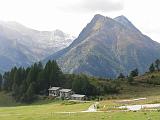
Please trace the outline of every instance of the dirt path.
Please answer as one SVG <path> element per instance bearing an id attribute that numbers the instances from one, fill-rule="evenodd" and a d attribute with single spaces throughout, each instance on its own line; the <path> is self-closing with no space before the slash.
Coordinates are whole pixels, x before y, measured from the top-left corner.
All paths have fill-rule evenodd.
<path id="1" fill-rule="evenodd" d="M 95 103 L 91 105 L 88 109 L 89 110 L 83 111 L 81 112 L 97 112 L 97 106 L 99 103 L 100 102 L 95 102 Z"/>

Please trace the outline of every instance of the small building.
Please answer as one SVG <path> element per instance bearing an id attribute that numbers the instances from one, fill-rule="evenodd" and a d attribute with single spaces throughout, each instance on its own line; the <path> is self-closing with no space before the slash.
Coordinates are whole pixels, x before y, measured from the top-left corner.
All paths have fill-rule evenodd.
<path id="1" fill-rule="evenodd" d="M 72 94 L 71 97 L 72 100 L 80 100 L 81 101 L 86 100 L 86 95 L 74 94 Z"/>
<path id="2" fill-rule="evenodd" d="M 56 97 L 60 95 L 60 89 L 62 88 L 58 87 L 52 87 L 48 89 L 49 91 L 49 96 L 53 96 Z"/>
<path id="3" fill-rule="evenodd" d="M 69 99 L 73 100 L 77 100 L 82 101 L 87 99 L 86 95 L 77 94 L 73 93 L 75 92 L 71 90 L 73 89 L 64 89 L 60 87 L 51 87 L 47 90 L 49 91 L 49 96 L 57 97 L 63 99 L 68 99 L 69 101 Z"/>
<path id="4" fill-rule="evenodd" d="M 59 90 L 60 92 L 60 98 L 65 99 L 70 99 L 72 94 L 73 94 L 75 93 L 71 90 L 73 89 L 63 89 Z"/>

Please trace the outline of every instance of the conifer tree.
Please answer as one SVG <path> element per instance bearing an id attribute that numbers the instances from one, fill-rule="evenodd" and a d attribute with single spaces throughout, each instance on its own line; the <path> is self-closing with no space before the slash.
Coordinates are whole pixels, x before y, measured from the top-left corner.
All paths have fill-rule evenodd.
<path id="1" fill-rule="evenodd" d="M 158 58 L 155 62 L 155 66 L 158 71 L 160 70 L 160 60 Z"/>
<path id="2" fill-rule="evenodd" d="M 2 87 L 2 81 L 3 79 L 1 73 L 0 76 L 0 91 Z"/>
<path id="3" fill-rule="evenodd" d="M 120 73 L 118 77 L 118 79 L 122 79 L 126 77 L 122 74 L 124 73 Z"/>
<path id="4" fill-rule="evenodd" d="M 129 76 L 135 77 L 136 75 L 137 77 L 139 73 L 137 67 L 136 69 L 132 70 Z"/>
<path id="5" fill-rule="evenodd" d="M 35 98 L 35 82 L 32 82 L 29 86 L 25 94 L 25 102 L 29 103 L 33 101 Z"/>
<path id="6" fill-rule="evenodd" d="M 150 73 L 151 72 L 154 72 L 155 71 L 155 67 L 153 63 L 152 63 L 149 68 Z"/>

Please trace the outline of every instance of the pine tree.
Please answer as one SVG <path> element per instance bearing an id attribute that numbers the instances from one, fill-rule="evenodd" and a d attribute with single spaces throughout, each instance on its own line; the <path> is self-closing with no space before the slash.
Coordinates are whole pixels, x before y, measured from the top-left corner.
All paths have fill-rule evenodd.
<path id="1" fill-rule="evenodd" d="M 31 85 L 29 84 L 37 80 L 38 72 L 38 68 L 36 63 L 32 66 L 31 67 L 31 68 L 27 76 L 27 77 L 26 81 L 28 86 Z"/>
<path id="2" fill-rule="evenodd" d="M 118 77 L 118 79 L 124 79 L 126 77 L 122 74 L 124 73 L 120 73 Z"/>
<path id="3" fill-rule="evenodd" d="M 38 94 L 47 94 L 48 92 L 48 82 L 50 82 L 46 79 L 44 71 L 40 71 L 42 72 L 39 72 L 37 80 L 37 84 L 38 88 L 37 87 L 38 92 L 37 90 Z"/>
<path id="4" fill-rule="evenodd" d="M 12 87 L 14 83 L 14 78 L 16 71 L 17 73 L 17 68 L 15 67 L 12 69 L 11 70 L 9 74 L 8 83 L 9 81 L 8 86 L 9 91 L 13 90 L 12 89 Z"/>
<path id="5" fill-rule="evenodd" d="M 44 69 L 43 66 L 41 62 L 33 64 L 32 66 L 25 69 L 21 67 L 19 68 L 14 67 L 11 71 L 4 73 L 3 78 L 4 78 L 4 82 L 3 87 L 4 85 L 4 90 L 9 91 L 7 92 L 12 92 L 13 97 L 17 100 L 20 101 L 26 102 L 30 102 L 35 99 L 35 95 L 39 94 L 43 94 L 43 95 L 48 93 L 48 89 L 50 85 L 59 86 L 64 85 L 63 80 L 64 77 L 63 74 L 56 61 L 48 61 Z M 0 87 L 1 85 L 1 80 L 0 82 Z"/>
<path id="6" fill-rule="evenodd" d="M 20 85 L 22 81 L 22 77 L 21 72 L 22 74 L 22 68 L 20 68 L 15 72 L 14 77 L 14 83 L 12 84 L 17 84 L 19 86 Z"/>
<path id="7" fill-rule="evenodd" d="M 139 73 L 137 68 L 132 71 L 131 72 L 129 76 L 136 77 L 134 76 L 138 76 Z"/>
<path id="8" fill-rule="evenodd" d="M 62 76 L 63 76 L 61 71 L 57 63 L 55 62 L 57 61 L 52 61 L 51 65 L 52 65 L 50 74 L 49 81 L 50 85 L 59 86 L 60 86 L 62 78 Z"/>
<path id="9" fill-rule="evenodd" d="M 27 85 L 25 79 L 21 85 L 20 84 L 18 95 L 19 93 L 18 97 L 19 95 L 19 101 L 21 102 L 25 101 L 24 98 L 25 100 L 24 96 L 27 90 Z"/>
<path id="10" fill-rule="evenodd" d="M 42 71 L 43 70 L 43 66 L 41 62 L 38 62 L 38 67 L 39 71 Z"/>
<path id="11" fill-rule="evenodd" d="M 29 86 L 29 87 L 26 93 L 25 94 L 25 100 L 24 98 L 25 102 L 29 103 L 33 101 L 35 98 L 35 83 L 33 81 Z"/>
<path id="12" fill-rule="evenodd" d="M 19 97 L 19 87 L 15 82 L 12 87 L 12 94 L 17 101 L 18 101 Z"/>
<path id="13" fill-rule="evenodd" d="M 4 90 L 9 91 L 9 84 L 10 86 L 9 81 L 9 72 L 5 72 L 3 76 L 4 81 L 3 88 Z"/>
<path id="14" fill-rule="evenodd" d="M 160 70 L 160 60 L 158 58 L 155 62 L 155 66 L 158 71 Z"/>
<path id="15" fill-rule="evenodd" d="M 153 63 L 152 63 L 149 68 L 150 73 L 151 72 L 154 72 L 155 71 L 155 67 Z"/>
<path id="16" fill-rule="evenodd" d="M 1 73 L 0 76 L 0 91 L 2 87 L 2 81 L 3 79 Z"/>

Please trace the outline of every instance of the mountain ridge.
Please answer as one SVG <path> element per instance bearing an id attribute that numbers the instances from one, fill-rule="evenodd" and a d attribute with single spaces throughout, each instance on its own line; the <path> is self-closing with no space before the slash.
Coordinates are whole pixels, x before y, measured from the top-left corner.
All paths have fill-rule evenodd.
<path id="1" fill-rule="evenodd" d="M 115 18 L 114 19 L 97 14 L 93 18 L 86 26 L 79 35 L 77 39 L 75 39 L 71 45 L 63 50 L 60 51 L 47 58 L 47 60 L 51 59 L 55 59 L 61 67 L 64 72 L 69 73 L 87 73 L 85 74 L 101 77 L 116 77 L 120 73 L 128 74 L 132 69 L 139 68 L 140 73 L 144 73 L 148 69 L 148 65 L 156 59 L 160 57 L 160 53 L 159 52 L 160 48 L 160 44 L 152 40 L 147 36 L 141 33 L 126 17 L 122 16 Z"/>
<path id="2" fill-rule="evenodd" d="M 15 22 L 8 22 L 0 21 L 0 43 L 1 41 L 0 50 L 0 66 L 1 70 L 6 71 L 10 69 L 15 66 L 20 66 L 25 67 L 34 63 L 42 60 L 53 53 L 62 49 L 68 46 L 68 45 L 76 38 L 72 36 L 63 32 L 62 31 L 57 29 L 53 31 L 40 31 L 29 28 L 19 23 Z"/>

